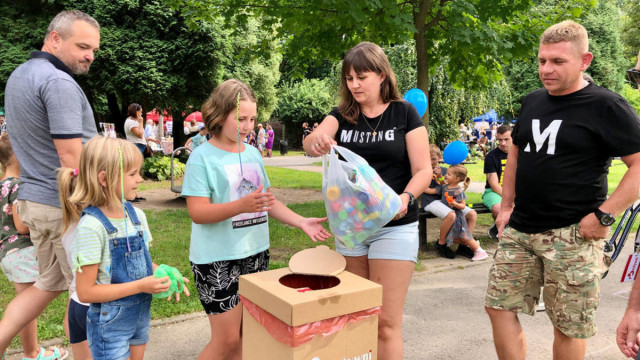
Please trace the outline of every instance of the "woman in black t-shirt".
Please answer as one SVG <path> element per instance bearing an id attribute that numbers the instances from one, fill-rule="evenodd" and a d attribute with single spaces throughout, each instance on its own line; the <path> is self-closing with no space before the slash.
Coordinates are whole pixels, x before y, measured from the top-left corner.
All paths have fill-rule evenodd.
<path id="1" fill-rule="evenodd" d="M 304 141 L 304 148 L 307 154 L 318 156 L 327 154 L 333 144 L 341 145 L 363 157 L 389 186 L 400 195 L 402 205 L 397 216 L 384 227 L 353 248 L 348 248 L 336 240 L 336 250 L 347 258 L 347 270 L 383 285 L 383 304 L 379 322 L 378 343 L 378 359 L 403 359 L 401 324 L 404 304 L 410 280 L 417 260 L 418 240 L 417 206 L 414 202 L 414 195 L 421 195 L 428 186 L 431 176 L 427 131 L 416 110 L 412 105 L 402 100 L 396 86 L 395 75 L 382 49 L 375 44 L 364 42 L 351 49 L 345 56 L 341 77 L 341 102 Z"/>

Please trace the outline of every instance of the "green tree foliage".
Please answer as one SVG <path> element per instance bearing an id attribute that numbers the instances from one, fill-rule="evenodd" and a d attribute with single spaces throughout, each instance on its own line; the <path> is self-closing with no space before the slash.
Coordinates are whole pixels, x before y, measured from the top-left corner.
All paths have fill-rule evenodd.
<path id="1" fill-rule="evenodd" d="M 537 6 L 533 8 L 532 12 L 542 14 L 552 21 L 549 25 L 567 19 L 572 19 L 585 26 L 589 35 L 590 51 L 595 55 L 590 67 L 586 72 L 593 77 L 596 84 L 614 91 L 621 91 L 623 83 L 625 66 L 626 62 L 623 55 L 619 18 L 620 10 L 614 2 L 605 1 L 589 2 L 589 8 L 579 12 L 571 3 L 560 3 L 549 0 L 543 0 Z M 536 45 L 526 60 L 506 64 L 503 68 L 513 99 L 512 105 L 515 113 L 519 112 L 521 102 L 526 94 L 542 86 L 538 76 L 537 52 L 538 41 Z"/>
<path id="2" fill-rule="evenodd" d="M 590 52 L 593 52 L 594 57 L 588 71 L 598 85 L 617 92 L 621 91 L 625 76 L 625 70 L 628 65 L 623 53 L 623 44 L 621 38 L 621 28 L 619 20 L 621 11 L 613 1 L 597 1 L 596 7 L 582 15 L 578 21 L 584 25 L 588 32 L 590 39 Z"/>
<path id="3" fill-rule="evenodd" d="M 309 80 L 303 79 L 300 81 L 282 86 L 279 93 L 275 114 L 281 122 L 285 124 L 286 128 L 291 130 L 287 132 L 287 139 L 295 139 L 292 145 L 297 146 L 301 144 L 302 132 L 302 122 L 308 122 L 310 126 L 315 122 L 321 122 L 331 109 L 337 103 L 336 98 L 337 91 L 332 85 L 329 79 L 320 80 L 314 79 Z"/>
<path id="4" fill-rule="evenodd" d="M 624 45 L 624 55 L 628 62 L 635 64 L 638 52 L 640 49 L 640 2 L 636 0 L 623 0 L 623 6 L 622 8 L 623 12 L 622 21 L 623 25 L 621 33 L 621 38 Z"/>
<path id="5" fill-rule="evenodd" d="M 278 67 L 281 60 L 273 32 L 263 27 L 258 19 L 243 22 L 233 33 L 225 28 L 222 18 L 216 17 L 191 29 L 187 27 L 187 15 L 174 11 L 158 0 L 50 0 L 45 2 L 4 1 L 0 3 L 0 42 L 3 50 L 0 54 L 0 87 L 2 91 L 8 77 L 15 67 L 26 60 L 30 51 L 40 49 L 47 25 L 56 13 L 64 9 L 79 9 L 91 15 L 101 24 L 101 40 L 100 49 L 88 75 L 77 77 L 99 118 L 115 123 L 122 130 L 127 106 L 133 102 L 140 103 L 147 111 L 155 107 L 169 109 L 174 117 L 174 129 L 181 129 L 183 116 L 198 109 L 217 84 L 229 78 L 234 77 L 247 82 L 257 94 L 260 110 L 260 120 L 268 119 L 276 103 L 276 85 L 279 79 Z M 271 57 L 258 56 L 253 50 L 257 44 L 270 45 Z M 178 136 L 176 144 L 182 144 L 185 140 Z M 39 6 L 30 6 L 34 2 Z"/>
<path id="6" fill-rule="evenodd" d="M 221 12 L 227 16 L 242 13 L 236 20 L 248 19 L 251 14 L 260 14 L 269 20 L 263 24 L 274 27 L 284 42 L 284 48 L 287 59 L 304 69 L 307 64 L 330 59 L 338 59 L 348 49 L 362 40 L 369 40 L 383 45 L 396 43 L 403 44 L 409 39 L 414 39 L 416 62 L 416 86 L 426 92 L 429 87 L 429 70 L 443 64 L 455 85 L 470 88 L 480 88 L 488 86 L 501 78 L 501 64 L 528 53 L 533 49 L 536 37 L 545 22 L 527 12 L 534 0 L 496 1 L 474 0 L 436 0 L 432 1 L 364 0 L 341 1 L 329 0 L 255 0 L 251 1 L 231 0 L 163 0 L 175 8 L 192 15 L 197 19 L 208 19 Z M 571 3 L 582 3 L 588 0 L 575 0 Z"/>

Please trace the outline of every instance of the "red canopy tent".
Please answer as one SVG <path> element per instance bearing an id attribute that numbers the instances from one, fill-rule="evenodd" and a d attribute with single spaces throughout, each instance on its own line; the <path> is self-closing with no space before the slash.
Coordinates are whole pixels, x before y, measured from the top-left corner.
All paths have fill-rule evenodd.
<path id="1" fill-rule="evenodd" d="M 152 120 L 157 123 L 159 120 L 159 114 L 157 110 L 158 109 L 153 109 L 153 111 L 146 113 L 146 119 L 148 120 Z M 171 122 L 172 120 L 172 116 L 168 114 L 166 110 L 164 111 L 163 112 L 163 122 Z"/>
<path id="2" fill-rule="evenodd" d="M 198 122 L 203 122 L 202 115 L 203 114 L 199 111 L 195 111 L 187 116 L 185 119 L 186 122 L 190 122 L 194 119 Z"/>

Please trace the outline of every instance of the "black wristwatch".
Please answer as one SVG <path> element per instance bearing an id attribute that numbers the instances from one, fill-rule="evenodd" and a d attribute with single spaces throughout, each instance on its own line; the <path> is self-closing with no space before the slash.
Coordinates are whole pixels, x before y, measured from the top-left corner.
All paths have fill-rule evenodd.
<path id="1" fill-rule="evenodd" d="M 405 193 L 408 194 L 409 198 L 409 202 L 408 205 L 414 205 L 415 201 L 415 197 L 414 196 L 411 192 L 406 191 L 404 192 L 403 191 L 403 195 Z"/>
<path id="2" fill-rule="evenodd" d="M 597 209 L 593 212 L 603 226 L 610 226 L 615 222 L 615 218 L 612 214 L 603 212 L 599 209 Z"/>

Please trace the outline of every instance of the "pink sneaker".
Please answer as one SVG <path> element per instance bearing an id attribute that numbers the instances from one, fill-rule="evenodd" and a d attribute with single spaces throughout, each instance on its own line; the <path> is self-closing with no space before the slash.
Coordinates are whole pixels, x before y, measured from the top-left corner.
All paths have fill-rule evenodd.
<path id="1" fill-rule="evenodd" d="M 488 258 L 488 255 L 486 251 L 482 249 L 479 249 L 474 252 L 474 255 L 471 261 L 479 261 L 484 260 Z"/>

